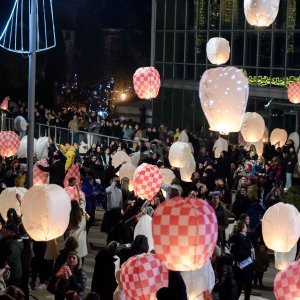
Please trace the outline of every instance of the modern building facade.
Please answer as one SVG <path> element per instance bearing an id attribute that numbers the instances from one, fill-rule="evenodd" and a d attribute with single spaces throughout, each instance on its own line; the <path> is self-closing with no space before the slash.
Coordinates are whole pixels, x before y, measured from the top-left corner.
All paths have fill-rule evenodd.
<path id="1" fill-rule="evenodd" d="M 287 87 L 291 81 L 300 81 L 300 0 L 281 0 L 279 13 L 274 23 L 266 28 L 260 28 L 249 25 L 245 18 L 242 0 L 154 0 L 152 32 L 155 36 L 152 40 L 152 62 L 161 74 L 162 80 L 162 87 L 158 98 L 154 100 L 153 114 L 154 124 L 165 123 L 171 128 L 186 128 L 195 132 L 207 133 L 208 126 L 201 108 L 198 93 L 199 81 L 205 70 L 215 67 L 206 58 L 206 42 L 213 37 L 224 37 L 230 42 L 231 50 L 230 59 L 226 65 L 235 66 L 244 70 L 248 77 L 250 85 L 250 94 L 247 111 L 258 111 L 264 118 L 270 130 L 276 127 L 284 127 L 291 133 L 299 123 L 298 119 L 297 106 L 290 103 L 287 98 Z"/>

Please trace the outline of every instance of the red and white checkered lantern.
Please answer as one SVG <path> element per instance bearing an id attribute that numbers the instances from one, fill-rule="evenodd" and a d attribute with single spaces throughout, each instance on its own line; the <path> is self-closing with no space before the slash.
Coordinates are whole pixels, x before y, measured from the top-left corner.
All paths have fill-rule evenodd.
<path id="1" fill-rule="evenodd" d="M 277 274 L 275 278 L 274 285 L 274 293 L 277 300 L 291 300 L 300 299 L 300 260 L 298 260 L 289 265 L 285 270 L 278 273 Z"/>
<path id="2" fill-rule="evenodd" d="M 78 193 L 78 188 L 75 186 L 68 186 L 64 188 L 66 190 L 70 197 L 70 200 L 75 200 L 79 202 L 79 194 L 80 192 L 80 197 L 83 199 L 85 199 L 85 195 L 80 189 Z"/>
<path id="3" fill-rule="evenodd" d="M 33 167 L 33 186 L 43 185 L 47 183 L 47 181 L 49 174 L 48 172 L 44 172 L 38 168 L 38 165 L 43 165 L 41 166 L 47 167 L 49 166 L 47 161 L 46 159 L 42 159 L 42 160 L 36 162 L 34 166 Z"/>
<path id="4" fill-rule="evenodd" d="M 79 166 L 76 162 L 76 164 L 73 164 L 68 170 L 64 180 L 64 187 L 70 186 L 68 180 L 73 177 L 74 178 L 75 178 L 78 185 L 80 182 L 80 173 Z"/>
<path id="5" fill-rule="evenodd" d="M 15 132 L 11 131 L 2 131 L 0 134 L 0 155 L 3 157 L 8 157 L 16 155 L 20 145 L 20 141 L 17 134 Z"/>
<path id="6" fill-rule="evenodd" d="M 128 300 L 152 300 L 156 299 L 156 292 L 160 289 L 168 286 L 168 270 L 162 265 L 160 261 L 155 254 L 145 253 L 130 258 L 122 265 L 120 278 L 126 298 Z"/>
<path id="7" fill-rule="evenodd" d="M 155 195 L 157 194 L 160 189 L 162 181 L 162 175 L 160 172 L 158 167 L 156 166 L 145 163 L 144 163 L 138 167 L 137 168 L 133 176 L 133 188 L 136 196 L 137 196 L 144 199 L 152 200 Z"/>
<path id="8" fill-rule="evenodd" d="M 288 95 L 289 101 L 295 104 L 299 104 L 300 102 L 300 82 L 292 82 L 288 87 Z"/>
<path id="9" fill-rule="evenodd" d="M 215 248 L 218 235 L 218 222 L 213 208 L 206 202 L 197 198 L 188 198 L 176 197 L 162 203 L 155 211 L 152 221 L 152 228 L 155 252 L 164 265 L 170 270 L 181 271 L 192 271 L 201 268 L 210 258 Z"/>
<path id="10" fill-rule="evenodd" d="M 138 69 L 137 69 L 133 76 L 133 83 L 134 89 L 139 98 L 144 99 L 152 99 L 157 97 L 161 85 L 160 76 L 159 72 L 153 67 L 143 67 Z"/>
<path id="11" fill-rule="evenodd" d="M 10 98 L 9 96 L 6 96 L 3 100 L 0 107 L 1 110 L 8 110 L 8 109 Z"/>

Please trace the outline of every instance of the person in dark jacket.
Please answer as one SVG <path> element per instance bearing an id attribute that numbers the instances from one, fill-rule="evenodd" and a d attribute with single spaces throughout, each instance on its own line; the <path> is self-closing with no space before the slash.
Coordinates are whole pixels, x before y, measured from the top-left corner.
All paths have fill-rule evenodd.
<path id="1" fill-rule="evenodd" d="M 117 283 L 115 277 L 115 260 L 114 255 L 116 254 L 117 246 L 117 242 L 111 241 L 107 247 L 101 248 L 95 258 L 95 264 L 93 276 L 92 281 L 91 290 L 99 295 L 101 300 L 113 300 L 113 294 L 117 286 Z"/>
<path id="2" fill-rule="evenodd" d="M 248 214 L 250 218 L 250 222 L 249 226 L 251 230 L 254 230 L 260 223 L 263 216 L 265 212 L 265 210 L 262 206 L 259 201 L 254 201 L 249 209 L 248 208 L 247 214 Z"/>
<path id="3" fill-rule="evenodd" d="M 251 206 L 251 202 L 248 197 L 247 194 L 247 189 L 244 187 L 242 187 L 237 193 L 235 201 L 233 204 L 232 209 L 232 211 L 235 215 L 237 220 L 238 219 L 239 219 L 241 214 L 242 214 L 246 213 Z"/>
<path id="4" fill-rule="evenodd" d="M 286 177 L 285 176 L 286 181 L 284 190 L 287 191 L 292 185 L 292 177 L 296 163 L 297 163 L 297 154 L 296 154 L 293 146 L 289 146 L 287 154 L 284 154 L 285 157 L 284 160 L 285 165 Z"/>
<path id="5" fill-rule="evenodd" d="M 231 252 L 234 258 L 235 263 L 234 267 L 235 277 L 237 282 L 238 288 L 238 295 L 237 300 L 240 296 L 243 289 L 244 290 L 245 300 L 249 300 L 252 288 L 252 281 L 254 277 L 254 268 L 253 259 L 255 251 L 249 238 L 247 235 L 247 227 L 245 223 L 239 220 L 235 226 L 233 234 L 230 236 L 229 241 Z"/>

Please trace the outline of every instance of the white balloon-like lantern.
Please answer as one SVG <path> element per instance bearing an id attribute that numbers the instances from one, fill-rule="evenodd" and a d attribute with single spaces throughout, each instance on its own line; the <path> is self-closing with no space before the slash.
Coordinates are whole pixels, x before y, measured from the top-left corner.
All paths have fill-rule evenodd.
<path id="1" fill-rule="evenodd" d="M 169 151 L 169 159 L 171 166 L 178 168 L 183 168 L 186 164 L 188 161 L 189 157 L 191 153 L 191 149 L 189 145 L 189 144 L 182 142 L 176 142 L 172 144 Z"/>
<path id="2" fill-rule="evenodd" d="M 257 155 L 260 156 L 262 156 L 263 155 L 264 145 L 263 141 L 261 139 L 260 141 L 252 143 L 250 144 L 253 144 L 255 146 Z"/>
<path id="3" fill-rule="evenodd" d="M 131 165 L 131 160 L 129 156 L 125 151 L 121 150 L 122 151 L 117 151 L 112 157 L 112 165 L 115 169 L 116 168 L 124 162 L 130 163 Z"/>
<path id="4" fill-rule="evenodd" d="M 262 231 L 265 244 L 268 248 L 278 252 L 289 252 L 294 246 L 297 242 L 300 236 L 300 214 L 296 207 L 292 205 L 280 202 L 270 207 L 266 212 L 263 217 L 262 222 Z"/>
<path id="5" fill-rule="evenodd" d="M 28 123 L 27 122 L 24 117 L 20 116 L 17 116 L 14 120 L 14 125 L 15 129 L 19 132 L 26 132 Z"/>
<path id="6" fill-rule="evenodd" d="M 161 174 L 162 174 L 162 182 L 167 185 L 170 185 L 172 181 L 175 177 L 175 175 L 173 171 L 169 169 L 165 168 L 161 168 L 163 169 L 159 169 Z"/>
<path id="7" fill-rule="evenodd" d="M 263 135 L 262 142 L 267 143 L 269 142 L 269 131 L 267 127 L 265 126 L 264 134 Z"/>
<path id="8" fill-rule="evenodd" d="M 15 209 L 16 212 L 18 216 L 21 216 L 21 208 L 19 200 L 17 198 L 17 194 L 19 194 L 20 198 L 20 202 L 27 191 L 27 189 L 26 188 L 16 187 L 10 187 L 12 188 L 7 188 L 2 191 L 0 195 L 0 212 L 4 220 L 7 221 L 7 211 L 11 208 Z"/>
<path id="9" fill-rule="evenodd" d="M 275 267 L 276 269 L 281 271 L 286 269 L 291 263 L 295 261 L 296 256 L 297 252 L 297 244 L 288 252 L 274 252 L 275 262 Z"/>
<path id="10" fill-rule="evenodd" d="M 189 138 L 185 130 L 183 130 L 180 134 L 177 141 L 180 142 L 189 143 Z"/>
<path id="11" fill-rule="evenodd" d="M 71 207 L 70 198 L 67 192 L 60 186 L 53 184 L 48 185 L 38 186 L 34 186 L 29 189 L 24 196 L 21 203 L 22 219 L 25 229 L 31 238 L 36 241 L 50 241 L 63 235 L 68 226 Z"/>
<path id="12" fill-rule="evenodd" d="M 38 138 L 36 145 L 36 155 L 38 160 L 46 159 L 48 156 L 49 138 L 45 136 L 43 137 Z"/>
<path id="13" fill-rule="evenodd" d="M 21 139 L 19 148 L 18 150 L 17 153 L 18 158 L 27 158 L 27 136 L 25 136 Z M 34 153 L 36 153 L 37 140 L 35 138 L 34 141 Z"/>
<path id="14" fill-rule="evenodd" d="M 297 153 L 299 146 L 300 141 L 299 134 L 296 132 L 294 132 L 290 134 L 288 138 L 289 139 L 293 141 L 294 143 L 295 150 Z"/>
<path id="15" fill-rule="evenodd" d="M 127 163 L 121 166 L 119 173 L 119 178 L 120 180 L 125 177 L 127 177 L 129 180 L 129 190 L 132 191 L 133 189 L 133 178 L 136 168 L 132 163 Z"/>
<path id="16" fill-rule="evenodd" d="M 196 163 L 193 155 L 191 154 L 190 154 L 186 164 L 183 168 L 180 168 L 180 172 L 181 180 L 185 182 L 192 182 L 191 178 L 193 173 L 196 171 Z"/>
<path id="17" fill-rule="evenodd" d="M 280 147 L 284 146 L 284 145 L 286 141 L 288 136 L 286 130 L 278 128 L 275 128 L 271 133 L 270 137 L 270 141 L 271 145 L 276 145 L 274 146 Z"/>
<path id="18" fill-rule="evenodd" d="M 265 128 L 265 124 L 264 120 L 258 113 L 254 112 L 246 112 L 244 118 L 241 129 L 241 132 L 245 141 L 253 143 L 254 142 L 258 142 L 263 136 Z"/>
<path id="19" fill-rule="evenodd" d="M 20 142 L 18 136 L 15 132 L 11 131 L 1 131 L 0 134 L 0 155 L 3 157 L 9 157 L 15 155 L 16 155 L 20 145 Z"/>
<path id="20" fill-rule="evenodd" d="M 277 16 L 279 9 L 280 0 L 244 0 L 244 10 L 245 16 L 249 24 L 254 26 L 265 27 L 269 26 L 273 23 Z"/>
<path id="21" fill-rule="evenodd" d="M 288 98 L 290 102 L 296 104 L 300 104 L 300 82 L 292 82 L 288 87 Z"/>
<path id="22" fill-rule="evenodd" d="M 248 80 L 241 70 L 234 67 L 217 67 L 219 68 L 208 69 L 203 75 L 200 82 L 200 88 L 199 93 L 201 105 L 204 113 L 210 126 L 210 130 L 219 132 L 223 134 L 227 134 L 230 132 L 236 132 L 240 131 L 244 116 L 248 100 L 249 88 Z"/>
<path id="23" fill-rule="evenodd" d="M 207 56 L 209 61 L 213 64 L 219 65 L 224 64 L 229 60 L 230 54 L 230 46 L 228 41 L 224 38 L 218 37 L 214 37 L 216 38 L 211 38 L 208 42 L 206 46 L 206 50 Z"/>
<path id="24" fill-rule="evenodd" d="M 215 142 L 214 146 L 213 147 L 214 154 L 215 158 L 219 158 L 222 151 L 228 151 L 228 141 L 224 139 L 221 137 L 219 137 Z"/>

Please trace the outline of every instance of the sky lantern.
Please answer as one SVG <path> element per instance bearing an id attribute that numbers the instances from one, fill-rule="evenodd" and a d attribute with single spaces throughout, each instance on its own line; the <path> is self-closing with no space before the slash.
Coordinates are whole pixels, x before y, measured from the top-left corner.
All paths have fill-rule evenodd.
<path id="1" fill-rule="evenodd" d="M 70 186 L 69 185 L 69 179 L 71 178 L 75 178 L 76 182 L 76 184 L 80 184 L 80 168 L 78 163 L 76 163 L 69 167 L 64 179 L 64 187 Z"/>
<path id="2" fill-rule="evenodd" d="M 49 138 L 45 136 L 43 137 L 38 138 L 36 146 L 36 155 L 38 160 L 46 159 L 48 157 L 49 139 Z"/>
<path id="3" fill-rule="evenodd" d="M 38 165 L 41 165 L 45 167 L 48 167 L 49 165 L 46 159 L 42 159 L 42 160 L 36 162 L 33 167 L 33 185 L 35 186 L 42 185 L 46 184 L 49 176 L 49 173 L 47 172 L 45 172 L 40 169 L 39 169 Z"/>
<path id="4" fill-rule="evenodd" d="M 243 137 L 246 142 L 258 142 L 263 136 L 265 128 L 265 124 L 264 120 L 258 113 L 254 112 L 246 112 L 244 118 L 241 129 L 241 132 Z"/>
<path id="5" fill-rule="evenodd" d="M 0 155 L 3 157 L 8 157 L 16 155 L 20 145 L 20 142 L 18 136 L 15 132 L 11 131 L 3 131 L 1 132 L 0 133 Z"/>
<path id="6" fill-rule="evenodd" d="M 268 143 L 269 141 L 269 131 L 267 127 L 265 125 L 265 128 L 262 140 L 264 143 Z"/>
<path id="7" fill-rule="evenodd" d="M 286 269 L 291 263 L 295 261 L 296 256 L 297 252 L 297 244 L 288 252 L 274 252 L 275 262 L 275 267 L 276 269 L 281 271 Z"/>
<path id="8" fill-rule="evenodd" d="M 134 89 L 136 93 L 140 99 L 153 99 L 157 97 L 161 85 L 160 76 L 159 72 L 153 67 L 143 67 L 138 69 L 137 69 L 133 76 L 133 83 Z"/>
<path id="9" fill-rule="evenodd" d="M 18 158 L 27 158 L 27 136 L 26 136 L 22 137 L 22 138 L 20 142 L 20 145 L 18 150 L 17 153 Z M 34 154 L 36 151 L 37 141 L 38 140 L 34 139 Z"/>
<path id="10" fill-rule="evenodd" d="M 275 128 L 271 133 L 270 137 L 270 141 L 271 145 L 275 145 L 276 147 L 280 147 L 284 146 L 284 145 L 286 141 L 288 136 L 286 130 L 278 128 Z"/>
<path id="11" fill-rule="evenodd" d="M 144 199 L 151 200 L 152 200 L 155 195 L 157 194 L 160 189 L 162 181 L 162 175 L 158 167 L 154 165 L 146 164 L 148 163 L 144 163 L 137 167 L 133 176 L 133 188 L 136 196 Z"/>
<path id="12" fill-rule="evenodd" d="M 182 142 L 176 142 L 172 144 L 169 151 L 169 159 L 171 166 L 178 168 L 183 168 L 186 164 L 187 163 L 191 153 L 191 149 L 188 143 Z"/>
<path id="13" fill-rule="evenodd" d="M 221 137 L 219 137 L 215 142 L 213 148 L 215 158 L 219 158 L 222 151 L 228 151 L 228 147 L 229 145 L 228 140 L 225 139 Z"/>
<path id="14" fill-rule="evenodd" d="M 132 191 L 133 189 L 133 179 L 134 173 L 136 169 L 136 167 L 131 163 L 126 163 L 125 165 L 124 163 L 120 169 L 119 174 L 119 179 L 122 180 L 122 178 L 127 177 L 129 180 L 129 190 Z"/>
<path id="15" fill-rule="evenodd" d="M 300 214 L 295 206 L 288 204 L 280 202 L 270 207 L 266 212 L 263 217 L 262 222 L 262 231 L 265 244 L 268 248 L 278 252 L 289 252 L 294 246 L 297 242 L 300 236 Z"/>
<path id="16" fill-rule="evenodd" d="M 180 168 L 180 176 L 182 181 L 187 182 L 192 182 L 191 178 L 193 173 L 196 171 L 196 163 L 193 155 L 190 153 L 188 158 L 187 161 L 186 165 L 182 168 Z"/>
<path id="17" fill-rule="evenodd" d="M 24 196 L 21 203 L 22 219 L 26 231 L 33 240 L 38 241 L 49 241 L 62 236 L 67 228 L 69 223 L 69 216 L 71 209 L 71 204 L 69 194 L 61 187 L 54 184 L 48 184 L 50 185 L 34 186 L 29 189 Z"/>
<path id="18" fill-rule="evenodd" d="M 244 11 L 246 19 L 249 24 L 254 26 L 265 27 L 269 26 L 273 23 L 277 16 L 279 9 L 280 0 L 244 0 Z"/>
<path id="19" fill-rule="evenodd" d="M 131 160 L 129 156 L 125 151 L 121 150 L 122 151 L 117 151 L 112 157 L 112 165 L 115 169 L 116 168 L 124 162 L 131 163 Z"/>
<path id="20" fill-rule="evenodd" d="M 263 155 L 264 145 L 263 141 L 261 140 L 256 142 L 250 143 L 255 146 L 256 150 L 258 156 L 262 156 Z"/>
<path id="21" fill-rule="evenodd" d="M 155 300 L 157 291 L 164 287 L 168 287 L 168 271 L 155 254 L 147 253 L 137 255 L 130 258 L 122 265 L 120 278 L 126 298 L 128 300 Z"/>
<path id="22" fill-rule="evenodd" d="M 296 132 L 294 132 L 290 134 L 288 138 L 289 139 L 291 139 L 294 143 L 295 150 L 297 153 L 299 146 L 300 141 L 299 134 Z"/>
<path id="23" fill-rule="evenodd" d="M 288 98 L 291 103 L 298 104 L 300 103 L 300 82 L 292 82 L 288 87 Z"/>
<path id="24" fill-rule="evenodd" d="M 178 271 L 192 271 L 201 268 L 210 258 L 215 248 L 218 234 L 218 225 L 215 213 L 212 207 L 206 202 L 197 198 L 189 198 L 175 197 L 164 202 L 155 210 L 152 222 L 152 228 L 155 252 L 161 261 L 168 269 Z"/>
<path id="25" fill-rule="evenodd" d="M 9 96 L 6 96 L 3 100 L 0 106 L 1 111 L 2 110 L 6 110 L 7 111 L 8 109 L 10 98 Z"/>
<path id="26" fill-rule="evenodd" d="M 210 130 L 219 132 L 222 134 L 229 134 L 229 132 L 239 132 L 243 121 L 248 100 L 249 88 L 248 80 L 240 69 L 233 67 L 220 67 L 206 70 L 201 78 L 199 90 L 200 102 L 204 113 L 210 126 Z"/>
<path id="27" fill-rule="evenodd" d="M 280 272 L 278 272 L 275 278 L 274 285 L 274 293 L 277 300 L 295 300 L 300 299 L 300 260 L 299 260 L 292 263 L 284 270 Z"/>
<path id="28" fill-rule="evenodd" d="M 25 118 L 21 116 L 17 116 L 14 120 L 14 125 L 15 129 L 19 132 L 26 132 L 28 124 Z"/>
<path id="29" fill-rule="evenodd" d="M 207 56 L 209 61 L 213 64 L 219 65 L 224 64 L 229 60 L 230 54 L 230 47 L 229 43 L 226 39 L 219 37 L 214 37 L 216 38 L 211 38 L 208 42 L 206 46 L 206 50 Z"/>
<path id="30" fill-rule="evenodd" d="M 159 169 L 162 175 L 162 182 L 167 185 L 170 185 L 172 181 L 175 177 L 175 176 L 174 172 L 170 169 L 166 168 L 163 168 Z"/>

